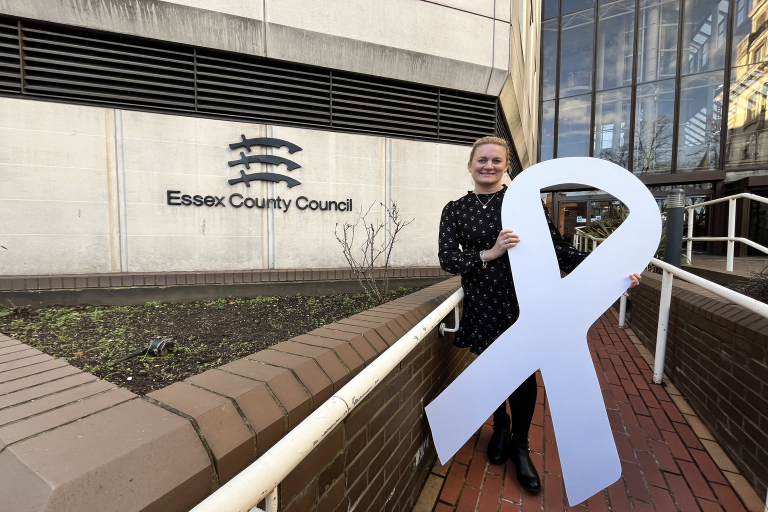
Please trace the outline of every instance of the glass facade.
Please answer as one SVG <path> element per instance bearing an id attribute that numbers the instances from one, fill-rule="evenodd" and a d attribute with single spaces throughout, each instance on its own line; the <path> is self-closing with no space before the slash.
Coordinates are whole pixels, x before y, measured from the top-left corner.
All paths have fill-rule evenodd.
<path id="1" fill-rule="evenodd" d="M 610 160 L 640 175 L 686 173 L 684 180 L 696 179 L 697 172 L 760 169 L 768 165 L 768 136 L 765 125 L 768 100 L 768 9 L 763 9 L 768 0 L 543 0 L 540 124 L 540 160 L 577 156 L 591 156 Z"/>

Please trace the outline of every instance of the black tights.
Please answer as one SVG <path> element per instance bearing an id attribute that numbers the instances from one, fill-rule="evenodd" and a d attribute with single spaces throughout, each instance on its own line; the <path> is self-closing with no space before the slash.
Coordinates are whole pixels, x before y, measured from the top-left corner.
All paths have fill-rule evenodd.
<path id="1" fill-rule="evenodd" d="M 531 423 L 536 405 L 537 395 L 537 386 L 536 375 L 532 373 L 509 397 L 509 401 L 512 418 L 512 429 L 513 439 L 523 441 L 528 439 L 529 428 Z M 494 413 L 493 417 L 495 425 L 509 425 L 510 417 L 507 413 L 506 408 L 506 399 Z"/>

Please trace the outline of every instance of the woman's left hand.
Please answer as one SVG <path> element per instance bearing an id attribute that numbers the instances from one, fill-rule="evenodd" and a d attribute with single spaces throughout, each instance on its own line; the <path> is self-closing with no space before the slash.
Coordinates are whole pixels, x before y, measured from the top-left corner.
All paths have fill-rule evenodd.
<path id="1" fill-rule="evenodd" d="M 630 289 L 640 284 L 641 279 L 641 275 L 640 274 L 634 273 L 629 276 L 630 280 L 630 282 L 629 289 Z M 628 293 L 625 292 L 623 295 L 629 297 Z"/>

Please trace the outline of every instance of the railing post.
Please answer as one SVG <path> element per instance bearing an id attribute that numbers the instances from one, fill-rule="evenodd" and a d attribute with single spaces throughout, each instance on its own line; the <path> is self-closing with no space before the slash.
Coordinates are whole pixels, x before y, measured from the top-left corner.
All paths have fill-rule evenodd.
<path id="1" fill-rule="evenodd" d="M 656 348 L 653 381 L 657 384 L 662 384 L 664 370 L 666 346 L 671 304 L 672 289 L 674 276 L 666 270 L 663 270 L 662 285 L 660 297 L 658 325 L 657 330 Z"/>
<path id="2" fill-rule="evenodd" d="M 677 188 L 670 191 L 667 197 L 666 241 L 665 244 L 664 261 L 677 267 L 681 266 L 684 211 L 685 203 L 685 194 L 683 190 Z"/>
<path id="3" fill-rule="evenodd" d="M 692 257 L 693 231 L 695 216 L 695 208 L 690 208 L 688 216 L 687 235 L 688 240 L 686 246 L 687 264 L 692 264 Z"/>
<path id="4" fill-rule="evenodd" d="M 263 511 L 259 508 L 255 506 L 248 511 L 250 512 L 278 512 L 278 487 L 275 487 L 267 496 L 265 499 L 265 510 Z"/>
<path id="5" fill-rule="evenodd" d="M 278 487 L 275 487 L 266 498 L 266 503 L 265 512 L 278 512 Z"/>
<path id="6" fill-rule="evenodd" d="M 766 499 L 765 512 L 768 512 L 768 491 L 767 493 Z"/>
<path id="7" fill-rule="evenodd" d="M 622 294 L 620 298 L 619 322 L 618 328 L 625 328 L 626 313 L 627 301 L 627 296 Z"/>
<path id="8" fill-rule="evenodd" d="M 735 242 L 733 239 L 735 236 L 736 208 L 736 199 L 729 199 L 728 231 L 727 254 L 727 272 L 733 272 L 733 263 Z"/>

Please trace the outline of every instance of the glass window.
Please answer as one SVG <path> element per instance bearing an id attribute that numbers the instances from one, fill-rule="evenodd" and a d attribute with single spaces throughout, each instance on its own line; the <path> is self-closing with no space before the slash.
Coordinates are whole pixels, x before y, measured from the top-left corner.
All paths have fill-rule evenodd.
<path id="1" fill-rule="evenodd" d="M 768 62 L 734 68 L 731 73 L 728 118 L 728 126 L 725 156 L 725 165 L 726 169 L 742 166 L 751 166 L 768 162 L 768 137 L 765 126 L 766 116 L 766 98 L 768 94 Z"/>
<path id="2" fill-rule="evenodd" d="M 552 159 L 554 156 L 554 136 L 555 132 L 554 128 L 555 106 L 555 100 L 542 102 L 542 113 L 540 142 L 541 152 L 541 156 L 540 161 L 544 161 Z"/>
<path id="3" fill-rule="evenodd" d="M 590 222 L 603 222 L 601 223 L 617 222 L 621 222 L 621 211 L 622 203 L 617 200 L 611 200 L 609 201 L 592 201 L 590 205 Z"/>
<path id="4" fill-rule="evenodd" d="M 723 71 L 718 71 L 687 77 L 683 77 L 681 81 L 680 98 L 680 113 L 678 138 L 677 171 L 708 170 L 714 170 L 718 168 L 720 151 L 723 89 Z"/>
<path id="5" fill-rule="evenodd" d="M 599 15 L 597 45 L 596 82 L 596 90 L 610 89 L 632 84 L 632 71 L 635 0 L 622 0 L 599 6 Z"/>
<path id="6" fill-rule="evenodd" d="M 666 80 L 660 82 L 638 85 L 636 94 L 635 127 L 633 155 L 633 173 L 641 175 L 667 173 L 671 172 L 672 155 L 675 91 L 674 80 Z"/>
<path id="7" fill-rule="evenodd" d="M 748 238 L 753 241 L 765 247 L 768 247 L 768 204 L 763 203 L 756 201 L 750 201 L 749 204 L 750 211 L 749 215 Z M 768 189 L 762 187 L 750 189 L 750 193 L 763 197 L 768 197 Z M 747 255 L 764 257 L 765 253 L 749 246 L 747 250 Z"/>
<path id="8" fill-rule="evenodd" d="M 556 94 L 556 76 L 557 56 L 558 20 L 550 20 L 542 24 L 542 98 L 545 100 L 554 99 Z"/>
<path id="9" fill-rule="evenodd" d="M 543 6 L 542 19 L 545 20 L 557 17 L 559 8 L 559 0 L 543 0 Z"/>
<path id="10" fill-rule="evenodd" d="M 676 65 L 677 43 L 679 8 L 677 0 L 640 0 L 640 15 L 638 29 L 638 83 L 648 82 L 666 78 L 674 77 Z"/>
<path id="11" fill-rule="evenodd" d="M 765 24 L 768 14 L 764 8 L 764 4 L 759 2 L 757 6 L 753 5 L 753 0 L 735 0 L 734 30 L 732 48 L 732 66 L 735 67 L 762 62 L 766 60 L 765 33 Z"/>
<path id="12" fill-rule="evenodd" d="M 594 0 L 562 0 L 562 5 L 563 15 L 573 13 L 594 7 Z"/>
<path id="13" fill-rule="evenodd" d="M 624 88 L 611 91 L 596 93 L 594 156 L 613 162 L 628 169 L 630 115 L 631 109 L 631 88 Z"/>
<path id="14" fill-rule="evenodd" d="M 559 105 L 558 130 L 558 144 L 557 157 L 585 157 L 589 155 L 591 94 L 561 99 Z"/>
<path id="15" fill-rule="evenodd" d="M 728 16 L 728 0 L 686 0 L 684 12 L 683 43 L 682 70 L 683 74 L 690 74 L 706 71 L 722 69 L 724 64 L 726 45 L 726 32 L 725 28 Z"/>
<path id="16" fill-rule="evenodd" d="M 594 22 L 594 10 L 562 17 L 563 23 L 560 62 L 560 97 L 573 96 L 591 91 L 593 54 Z"/>

